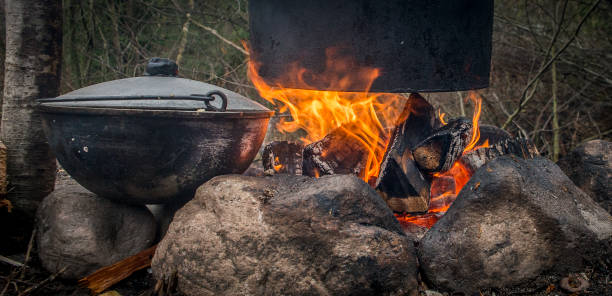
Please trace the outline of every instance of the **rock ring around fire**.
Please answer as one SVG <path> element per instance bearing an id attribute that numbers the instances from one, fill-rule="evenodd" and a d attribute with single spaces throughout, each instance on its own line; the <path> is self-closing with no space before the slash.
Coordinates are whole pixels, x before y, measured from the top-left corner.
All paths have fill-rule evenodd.
<path id="1" fill-rule="evenodd" d="M 155 277 L 168 281 L 175 277 L 180 291 L 188 295 L 243 295 L 262 294 L 271 295 L 290 294 L 295 295 L 312 294 L 325 295 L 390 294 L 413 295 L 417 288 L 417 264 L 412 241 L 404 235 L 397 221 L 382 199 L 365 183 L 355 176 L 343 175 L 326 176 L 316 179 L 299 176 L 277 175 L 273 177 L 261 178 L 233 175 L 227 175 L 214 178 L 199 188 L 194 199 L 177 212 L 164 239 L 159 243 L 152 265 Z"/>

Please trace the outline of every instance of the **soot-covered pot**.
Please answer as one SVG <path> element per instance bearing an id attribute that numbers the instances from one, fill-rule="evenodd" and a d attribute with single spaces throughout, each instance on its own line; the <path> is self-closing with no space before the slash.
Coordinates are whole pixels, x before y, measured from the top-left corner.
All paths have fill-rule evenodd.
<path id="1" fill-rule="evenodd" d="M 43 119 L 43 127 L 52 149 L 61 165 L 79 183 L 98 195 L 123 202 L 139 204 L 156 203 L 165 203 L 192 195 L 197 187 L 216 175 L 243 172 L 248 167 L 260 147 L 265 136 L 268 122 L 273 112 L 261 105 L 234 92 L 202 82 L 176 77 L 177 69 L 176 64 L 169 60 L 155 58 L 150 61 L 145 76 L 116 80 L 93 85 L 65 94 L 56 98 L 39 100 L 38 109 Z"/>

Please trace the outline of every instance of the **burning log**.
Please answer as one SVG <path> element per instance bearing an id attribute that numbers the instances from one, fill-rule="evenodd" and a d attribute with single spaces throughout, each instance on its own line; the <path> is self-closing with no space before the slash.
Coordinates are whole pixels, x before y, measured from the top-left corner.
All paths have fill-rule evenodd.
<path id="1" fill-rule="evenodd" d="M 429 193 L 430 183 L 421 173 L 418 169 L 411 150 L 424 139 L 439 125 L 433 108 L 424 98 L 417 94 L 411 94 L 393 133 L 382 163 L 379 175 L 376 184 L 376 189 L 393 211 L 400 212 L 424 212 L 428 210 L 429 204 Z"/>
<path id="2" fill-rule="evenodd" d="M 490 145 L 489 147 L 480 148 L 469 152 L 463 155 L 459 160 L 464 166 L 473 173 L 478 169 L 490 161 L 500 156 L 510 154 L 515 155 L 524 159 L 530 159 L 539 154 L 536 148 L 528 139 L 508 137 Z"/>
<path id="3" fill-rule="evenodd" d="M 472 124 L 467 118 L 458 118 L 450 121 L 445 125 L 435 131 L 428 137 L 416 146 L 413 151 L 414 158 L 419 167 L 424 171 L 429 172 L 447 171 L 461 155 L 465 148 L 470 143 L 470 136 L 472 132 Z"/>
<path id="4" fill-rule="evenodd" d="M 391 209 L 396 212 L 406 213 L 421 212 L 427 211 L 429 207 L 429 193 L 430 183 L 424 177 L 415 165 L 412 154 L 409 149 L 406 149 L 402 156 L 395 152 L 391 152 L 386 166 L 387 172 L 376 187 L 377 190 Z"/>
<path id="5" fill-rule="evenodd" d="M 275 141 L 266 145 L 263 150 L 262 157 L 263 166 L 265 171 L 272 170 L 277 173 L 283 173 L 295 175 L 302 175 L 302 153 L 304 148 L 301 143 L 285 141 Z"/>
<path id="6" fill-rule="evenodd" d="M 479 127 L 480 133 L 480 138 L 475 146 L 485 146 L 480 148 L 475 149 L 464 154 L 464 151 L 470 140 L 470 136 L 472 132 L 472 124 L 465 118 L 452 119 L 447 125 L 438 129 L 429 137 L 417 145 L 413 152 L 414 158 L 420 169 L 426 172 L 443 172 L 448 171 L 457 160 L 461 159 L 466 166 L 473 171 L 483 165 L 487 162 L 501 155 L 512 154 L 525 158 L 531 158 L 538 153 L 532 144 L 524 139 L 514 138 L 507 132 L 494 126 L 484 125 Z"/>
<path id="7" fill-rule="evenodd" d="M 356 136 L 350 132 L 352 123 L 335 129 L 321 140 L 305 146 L 303 152 L 303 162 L 302 167 L 304 175 L 315 177 L 323 175 L 342 174 L 353 174 L 363 178 L 365 164 L 368 152 L 364 146 Z"/>

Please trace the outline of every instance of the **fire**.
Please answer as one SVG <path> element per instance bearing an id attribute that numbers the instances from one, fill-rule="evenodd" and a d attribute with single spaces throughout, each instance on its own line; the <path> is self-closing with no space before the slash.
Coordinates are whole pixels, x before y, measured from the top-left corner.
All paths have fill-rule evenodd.
<path id="1" fill-rule="evenodd" d="M 471 178 L 472 172 L 465 167 L 461 162 L 456 161 L 448 171 L 433 173 L 430 191 L 430 206 L 428 212 L 423 215 L 396 214 L 396 216 L 401 223 L 410 223 L 429 228 L 433 226 L 442 215 L 448 210 L 460 191 Z M 482 109 L 482 100 L 475 92 L 470 92 L 467 98 L 474 103 L 474 111 L 472 121 L 473 126 L 470 141 L 461 154 L 464 154 L 477 149 L 489 147 L 489 142 L 487 138 L 482 145 L 478 145 L 480 139 L 479 122 Z M 442 120 L 444 116 L 438 116 Z"/>
<path id="2" fill-rule="evenodd" d="M 474 92 L 469 92 L 468 98 L 475 104 L 475 108 L 472 120 L 472 126 L 473 124 L 471 140 L 462 153 L 464 154 L 470 151 L 474 150 L 474 148 L 478 142 L 480 138 L 479 122 L 481 113 L 482 103 L 482 99 Z"/>
<path id="3" fill-rule="evenodd" d="M 279 156 L 275 157 L 274 162 L 274 163 L 273 167 L 276 172 L 278 172 L 283 166 L 284 165 L 280 164 L 280 161 L 278 157 Z"/>
<path id="4" fill-rule="evenodd" d="M 301 139 L 305 145 L 319 140 L 335 130 L 341 130 L 362 145 L 367 153 L 367 161 L 361 176 L 365 182 L 372 184 L 378 174 L 393 129 L 398 122 L 405 119 L 406 114 L 401 114 L 406 99 L 401 95 L 385 93 L 370 93 L 369 91 L 374 80 L 379 76 L 380 72 L 377 68 L 366 68 L 353 69 L 351 59 L 338 54 L 337 49 L 326 49 L 327 60 L 325 70 L 321 73 L 312 73 L 295 62 L 283 78 L 300 88 L 288 88 L 279 83 L 267 83 L 258 73 L 259 66 L 255 60 L 249 60 L 248 70 L 250 79 L 262 98 L 275 105 L 280 113 L 290 112 L 292 119 L 281 118 L 276 127 L 281 132 L 290 133 L 302 130 L 307 134 Z M 471 172 L 458 161 L 448 171 L 432 174 L 432 180 L 430 208 L 426 214 L 415 216 L 404 214 L 396 216 L 400 222 L 417 224 L 429 228 L 446 212 L 460 191 L 471 177 Z M 473 130 L 469 143 L 462 153 L 489 146 L 487 141 L 482 145 L 478 145 L 480 139 L 479 122 L 482 106 L 482 101 L 475 92 L 470 92 L 468 98 L 476 105 L 472 120 Z M 349 92 L 318 90 L 313 85 L 327 84 L 326 89 L 354 89 L 355 84 L 362 87 L 363 92 Z M 438 111 L 438 117 L 442 123 L 446 125 L 445 114 Z M 274 165 L 275 170 L 281 169 L 282 165 Z M 319 172 L 315 171 L 315 177 L 319 178 Z"/>
<path id="5" fill-rule="evenodd" d="M 362 68 L 355 70 L 350 67 L 352 60 L 338 54 L 336 49 L 326 49 L 327 61 L 325 70 L 319 74 L 311 73 L 296 62 L 286 74 L 293 85 L 301 85 L 301 89 L 287 88 L 279 84 L 268 85 L 258 74 L 258 65 L 254 60 L 249 61 L 249 77 L 261 96 L 271 103 L 277 106 L 279 113 L 289 112 L 292 116 L 290 120 L 281 119 L 277 126 L 278 131 L 290 133 L 302 130 L 307 134 L 301 140 L 306 144 L 320 140 L 334 130 L 340 128 L 362 145 L 367 153 L 367 160 L 361 176 L 368 183 L 378 176 L 380 168 L 393 126 L 399 118 L 405 99 L 402 95 L 383 93 L 369 93 L 370 88 L 373 82 L 379 75 L 379 69 L 373 68 Z M 349 92 L 313 90 L 313 84 L 320 85 L 322 80 L 330 89 L 346 89 L 350 86 L 358 85 L 363 87 L 363 92 Z"/>
<path id="6" fill-rule="evenodd" d="M 438 109 L 438 116 L 440 121 L 443 125 L 447 125 L 447 123 L 444 119 L 444 118 L 446 114 L 447 113 L 441 113 L 441 111 L 442 110 Z"/>

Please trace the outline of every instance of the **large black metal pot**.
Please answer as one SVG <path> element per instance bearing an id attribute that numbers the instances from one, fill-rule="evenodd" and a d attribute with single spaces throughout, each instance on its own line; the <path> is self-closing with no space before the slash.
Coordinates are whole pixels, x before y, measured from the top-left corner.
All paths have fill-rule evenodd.
<path id="1" fill-rule="evenodd" d="M 467 90 L 487 87 L 489 83 L 493 14 L 493 0 L 319 0 L 297 1 L 275 0 L 251 0 L 249 4 L 250 36 L 250 48 L 252 57 L 259 65 L 258 73 L 270 85 L 278 84 L 292 88 L 306 88 L 348 91 L 364 91 L 364 84 L 348 85 L 343 89 L 335 89 L 325 80 L 308 80 L 308 75 L 303 75 L 308 85 L 296 84 L 297 80 L 285 74 L 297 63 L 309 74 L 316 76 L 324 71 L 327 65 L 326 50 L 335 49 L 337 54 L 350 56 L 353 60 L 345 72 L 358 72 L 354 69 L 366 67 L 380 69 L 380 75 L 374 82 L 370 90 L 376 92 L 413 92 Z"/>
<path id="2" fill-rule="evenodd" d="M 265 135 L 269 119 L 273 112 L 258 104 L 236 93 L 206 83 L 164 75 L 123 79 L 97 84 L 71 92 L 54 99 L 41 100 L 38 107 L 43 119 L 43 126 L 51 147 L 60 163 L 73 178 L 89 190 L 103 197 L 136 204 L 161 203 L 192 195 L 198 186 L 216 175 L 232 173 L 242 173 L 250 164 L 261 145 Z"/>

